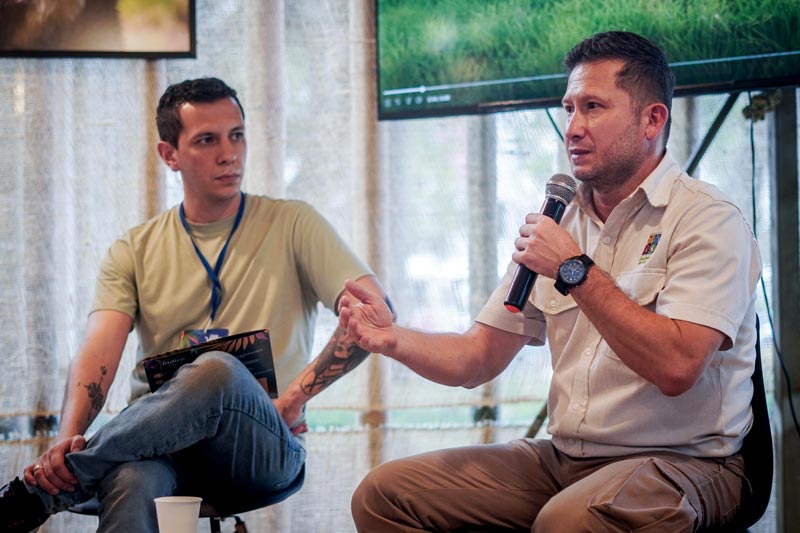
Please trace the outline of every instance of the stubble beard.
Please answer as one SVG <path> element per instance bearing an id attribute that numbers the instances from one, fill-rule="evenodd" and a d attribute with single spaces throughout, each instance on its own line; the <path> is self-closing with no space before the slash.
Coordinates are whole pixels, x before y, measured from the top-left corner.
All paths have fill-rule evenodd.
<path id="1" fill-rule="evenodd" d="M 605 161 L 599 166 L 582 171 L 573 171 L 574 177 L 599 192 L 607 192 L 615 189 L 629 180 L 645 162 L 646 155 L 639 144 L 639 138 L 637 129 L 633 124 L 611 144 L 607 152 Z"/>

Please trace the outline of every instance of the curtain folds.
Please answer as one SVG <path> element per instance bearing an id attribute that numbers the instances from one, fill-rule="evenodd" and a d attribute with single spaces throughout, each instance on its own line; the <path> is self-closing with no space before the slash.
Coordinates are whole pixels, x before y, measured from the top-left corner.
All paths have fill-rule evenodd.
<path id="1" fill-rule="evenodd" d="M 128 228 L 181 201 L 180 179 L 157 160 L 154 116 L 158 98 L 168 84 L 201 76 L 217 76 L 236 89 L 245 108 L 249 151 L 244 189 L 251 193 L 302 199 L 316 206 L 382 278 L 403 325 L 441 331 L 466 330 L 507 267 L 516 233 L 527 212 L 539 210 L 547 177 L 569 168 L 551 123 L 542 111 L 377 123 L 376 116 L 374 0 L 196 0 L 196 59 L 0 59 L 0 343 L 0 484 L 11 478 L 48 446 L 56 430 L 68 365 L 81 340 L 99 263 L 110 243 Z M 397 363 L 376 355 L 310 403 L 307 481 L 302 491 L 279 505 L 245 515 L 251 532 L 353 532 L 348 500 L 367 470 L 383 461 L 436 448 L 521 438 L 543 402 L 551 370 L 547 349 L 528 347 L 493 384 L 471 390 L 444 387 L 425 381 Z M 748 131 L 741 118 L 731 119 L 725 144 L 711 150 L 699 172 L 731 194 L 749 212 Z M 132 334 L 100 423 L 124 407 L 137 340 Z M 96 519 L 62 512 L 41 529 L 53 532 L 94 531 Z M 695 132 L 708 122 L 719 100 L 711 99 L 679 117 Z M 318 317 L 316 350 L 329 338 L 337 319 L 328 310 Z M 693 142 L 675 126 L 670 149 L 681 155 Z M 759 201 L 768 198 L 764 167 L 757 168 Z M 769 235 L 769 221 L 762 220 L 759 235 Z M 763 258 L 770 257 L 762 238 Z M 759 155 L 769 147 L 757 145 Z"/>

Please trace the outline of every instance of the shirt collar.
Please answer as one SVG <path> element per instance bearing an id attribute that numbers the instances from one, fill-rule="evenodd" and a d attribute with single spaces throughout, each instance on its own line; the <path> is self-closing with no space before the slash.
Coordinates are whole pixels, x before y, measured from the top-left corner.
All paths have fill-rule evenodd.
<path id="1" fill-rule="evenodd" d="M 669 152 L 667 151 L 657 167 L 651 173 L 640 185 L 634 195 L 640 190 L 645 194 L 650 204 L 655 207 L 663 207 L 668 204 L 674 182 L 683 174 L 682 170 Z"/>

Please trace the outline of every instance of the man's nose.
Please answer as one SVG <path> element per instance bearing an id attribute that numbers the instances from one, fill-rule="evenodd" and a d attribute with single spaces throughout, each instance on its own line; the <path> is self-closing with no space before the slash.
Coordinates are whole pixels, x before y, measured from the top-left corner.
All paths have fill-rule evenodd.
<path id="1" fill-rule="evenodd" d="M 568 120 L 565 135 L 565 139 L 580 138 L 585 134 L 585 117 L 577 111 L 572 114 Z"/>
<path id="2" fill-rule="evenodd" d="M 236 161 L 238 157 L 236 149 L 234 145 L 230 141 L 226 139 L 221 142 L 219 151 L 217 159 L 219 164 L 228 164 Z"/>

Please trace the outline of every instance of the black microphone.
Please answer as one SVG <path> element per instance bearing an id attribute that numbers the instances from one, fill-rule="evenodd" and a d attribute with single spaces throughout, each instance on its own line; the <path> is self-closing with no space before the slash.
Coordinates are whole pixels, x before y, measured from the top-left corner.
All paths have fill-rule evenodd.
<path id="1" fill-rule="evenodd" d="M 566 207 L 575 196 L 577 184 L 573 178 L 564 174 L 555 174 L 548 181 L 545 188 L 546 197 L 540 213 L 552 219 L 559 224 Z M 524 265 L 520 263 L 517 267 L 505 300 L 503 305 L 511 312 L 517 313 L 522 310 L 529 296 L 537 276 L 537 273 L 530 270 Z"/>

